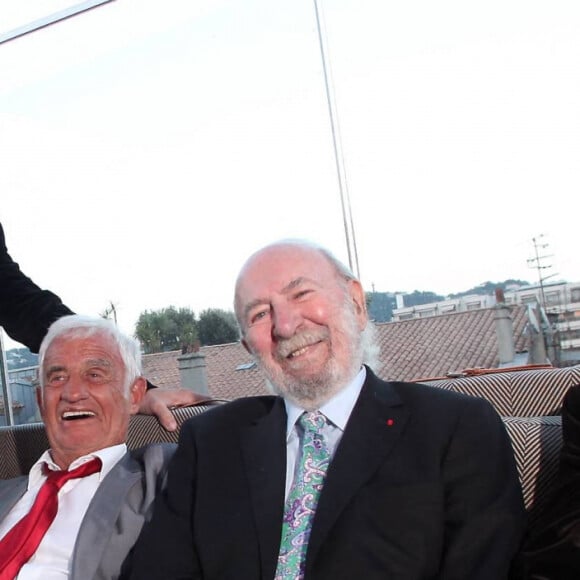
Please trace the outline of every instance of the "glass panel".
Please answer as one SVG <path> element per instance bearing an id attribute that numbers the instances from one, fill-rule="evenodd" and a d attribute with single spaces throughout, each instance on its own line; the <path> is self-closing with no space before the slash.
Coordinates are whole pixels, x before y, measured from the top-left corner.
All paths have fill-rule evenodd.
<path id="1" fill-rule="evenodd" d="M 319 0 L 323 37 L 317 35 L 314 3 L 282 0 L 169 0 L 118 0 L 0 45 L 0 185 L 3 223 L 10 252 L 34 280 L 59 294 L 76 311 L 97 314 L 114 304 L 120 327 L 131 335 L 140 312 L 168 306 L 231 309 L 232 285 L 242 260 L 262 244 L 283 237 L 310 237 L 330 247 L 346 262 L 344 222 L 337 176 L 337 154 L 342 154 L 356 231 L 363 284 L 380 292 L 418 290 L 446 295 L 473 288 L 485 280 L 525 280 L 537 283 L 530 240 L 550 225 L 542 208 L 563 208 L 540 252 L 563 278 L 580 278 L 576 253 L 576 216 L 571 204 L 580 186 L 577 163 L 580 140 L 580 85 L 577 70 L 579 10 L 577 0 L 535 1 L 524 0 L 387 2 L 380 0 Z M 1 32 L 77 3 L 64 0 L 2 0 L 0 10 Z M 338 152 L 333 148 L 320 48 L 324 44 L 338 136 Z"/>

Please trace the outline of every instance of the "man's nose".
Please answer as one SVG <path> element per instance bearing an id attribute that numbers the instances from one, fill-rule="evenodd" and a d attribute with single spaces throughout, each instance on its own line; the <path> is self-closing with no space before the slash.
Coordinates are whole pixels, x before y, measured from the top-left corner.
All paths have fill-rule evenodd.
<path id="1" fill-rule="evenodd" d="M 294 306 L 286 304 L 273 307 L 273 327 L 272 331 L 274 336 L 278 338 L 289 338 L 293 336 L 302 322 L 302 317 L 298 308 Z"/>
<path id="2" fill-rule="evenodd" d="M 61 393 L 62 398 L 68 401 L 73 402 L 85 399 L 88 395 L 89 390 L 88 389 L 85 381 L 80 378 L 76 378 L 70 377 L 69 379 L 63 387 Z"/>

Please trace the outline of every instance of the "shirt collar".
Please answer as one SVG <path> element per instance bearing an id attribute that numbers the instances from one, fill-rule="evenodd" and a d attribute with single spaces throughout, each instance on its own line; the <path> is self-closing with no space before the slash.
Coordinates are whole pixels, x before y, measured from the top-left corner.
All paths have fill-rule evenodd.
<path id="1" fill-rule="evenodd" d="M 100 458 L 103 466 L 98 474 L 99 484 L 109 472 L 127 452 L 127 447 L 125 443 L 115 445 L 80 457 L 74 460 L 69 467 L 69 471 L 96 457 Z M 60 468 L 53 462 L 50 450 L 46 450 L 31 468 L 29 474 L 28 489 L 32 488 L 36 485 L 40 485 L 44 481 L 45 477 L 42 473 L 42 466 L 45 462 L 51 470 L 60 470 Z"/>
<path id="2" fill-rule="evenodd" d="M 320 412 L 326 416 L 335 426 L 344 431 L 353 408 L 358 398 L 366 377 L 366 368 L 363 366 L 359 372 L 349 384 L 320 407 Z M 284 399 L 287 415 L 287 430 L 286 434 L 287 440 L 291 436 L 296 422 L 298 418 L 305 410 L 287 399 Z"/>

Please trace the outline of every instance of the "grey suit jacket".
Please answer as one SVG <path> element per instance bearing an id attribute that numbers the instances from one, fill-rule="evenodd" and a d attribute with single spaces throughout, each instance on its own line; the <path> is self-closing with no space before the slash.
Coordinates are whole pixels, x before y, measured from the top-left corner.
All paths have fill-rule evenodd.
<path id="1" fill-rule="evenodd" d="M 70 580 L 110 580 L 118 578 L 125 560 L 125 568 L 130 564 L 130 554 L 143 525 L 150 517 L 156 492 L 164 485 L 166 466 L 176 446 L 172 444 L 155 444 L 126 454 L 109 473 L 102 482 L 91 502 L 81 525 L 73 552 L 70 570 Z M 26 476 L 0 482 L 0 521 L 5 516 L 26 491 L 28 478 Z"/>

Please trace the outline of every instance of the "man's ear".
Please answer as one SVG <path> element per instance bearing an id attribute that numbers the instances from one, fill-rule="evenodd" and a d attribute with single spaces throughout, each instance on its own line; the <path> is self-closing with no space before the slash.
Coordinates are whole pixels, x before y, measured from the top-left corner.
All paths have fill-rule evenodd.
<path id="1" fill-rule="evenodd" d="M 130 405 L 130 410 L 131 414 L 135 414 L 138 412 L 140 403 L 144 396 L 147 388 L 147 383 L 145 377 L 137 377 L 130 387 L 129 397 Z"/>
<path id="2" fill-rule="evenodd" d="M 350 280 L 348 289 L 349 295 L 353 302 L 355 314 L 361 330 L 365 328 L 368 321 L 368 318 L 365 294 L 361 284 L 358 280 Z"/>

